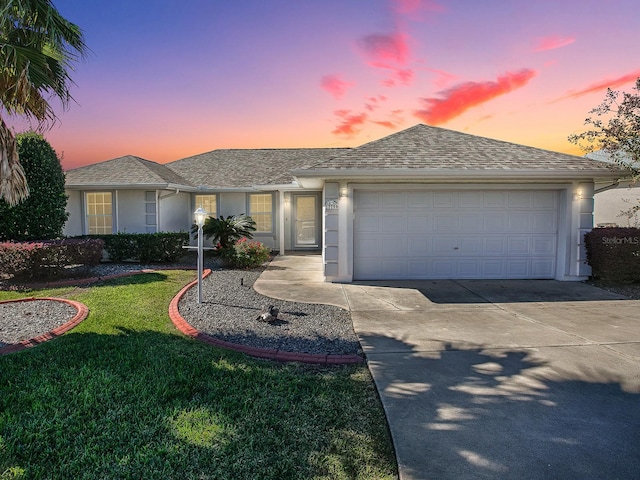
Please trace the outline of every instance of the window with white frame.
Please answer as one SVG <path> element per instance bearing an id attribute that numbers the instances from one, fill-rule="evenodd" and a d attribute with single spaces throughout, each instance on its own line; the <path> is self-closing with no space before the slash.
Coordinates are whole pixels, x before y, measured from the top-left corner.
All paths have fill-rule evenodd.
<path id="1" fill-rule="evenodd" d="M 113 223 L 112 192 L 86 192 L 86 222 L 88 234 L 113 234 Z"/>
<path id="2" fill-rule="evenodd" d="M 209 194 L 205 195 L 195 195 L 195 210 L 201 206 L 210 216 L 217 217 L 217 195 L 213 194 Z"/>
<path id="3" fill-rule="evenodd" d="M 157 229 L 157 215 L 156 192 L 154 191 L 145 191 L 145 229 L 146 233 L 156 233 Z"/>
<path id="4" fill-rule="evenodd" d="M 256 233 L 271 233 L 273 230 L 273 194 L 250 194 L 249 205 L 249 215 L 256 223 Z"/>

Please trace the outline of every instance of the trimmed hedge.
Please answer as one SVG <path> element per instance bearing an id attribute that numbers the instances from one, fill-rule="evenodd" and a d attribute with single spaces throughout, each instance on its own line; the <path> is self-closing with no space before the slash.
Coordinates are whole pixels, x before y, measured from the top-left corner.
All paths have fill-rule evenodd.
<path id="1" fill-rule="evenodd" d="M 97 236 L 93 235 L 89 238 L 99 238 L 104 241 L 104 248 L 108 255 L 110 260 L 115 262 L 128 261 L 138 261 L 144 263 L 152 262 L 163 263 L 172 262 L 177 260 L 186 252 L 182 247 L 189 244 L 189 234 L 185 232 L 161 232 L 157 233 L 119 233 L 112 235 Z"/>
<path id="2" fill-rule="evenodd" d="M 0 242 L 0 273 L 12 275 L 19 277 L 35 278 L 39 277 L 44 278 L 59 274 L 66 267 L 74 265 L 94 266 L 100 262 L 105 242 L 99 239 L 90 239 L 68 239 L 34 242 Z"/>
<path id="3" fill-rule="evenodd" d="M 585 242 L 587 253 L 587 260 L 592 269 L 592 277 L 618 283 L 629 283 L 640 282 L 640 228 L 628 228 L 610 227 L 594 229 L 585 235 Z"/>

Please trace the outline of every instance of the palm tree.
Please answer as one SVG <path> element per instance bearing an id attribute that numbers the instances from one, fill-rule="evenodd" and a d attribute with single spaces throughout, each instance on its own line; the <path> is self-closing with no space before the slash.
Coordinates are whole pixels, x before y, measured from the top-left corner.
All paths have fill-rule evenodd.
<path id="1" fill-rule="evenodd" d="M 9 115 L 20 115 L 37 121 L 40 128 L 44 128 L 48 123 L 53 124 L 57 118 L 48 100 L 52 97 L 59 98 L 65 110 L 73 99 L 69 90 L 73 82 L 69 75 L 73 63 L 86 57 L 89 51 L 80 28 L 62 17 L 50 0 L 0 0 L 0 102 L 3 112 Z M 19 162 L 15 137 L 0 115 L 0 197 L 13 206 L 28 196 L 28 188 L 22 167 Z"/>
<path id="2" fill-rule="evenodd" d="M 243 237 L 250 239 L 252 238 L 252 234 L 256 229 L 256 222 L 250 217 L 244 214 L 233 216 L 221 216 L 218 218 L 211 216 L 206 219 L 202 229 L 203 233 L 206 238 L 211 238 L 214 244 L 220 244 L 220 249 L 225 249 L 231 246 L 238 240 Z M 192 233 L 196 233 L 198 229 L 197 225 L 192 225 Z"/>

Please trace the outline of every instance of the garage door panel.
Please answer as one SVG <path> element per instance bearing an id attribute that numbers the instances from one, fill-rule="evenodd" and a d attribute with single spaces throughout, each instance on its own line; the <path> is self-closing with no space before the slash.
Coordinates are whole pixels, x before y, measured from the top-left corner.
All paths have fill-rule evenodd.
<path id="1" fill-rule="evenodd" d="M 411 209 L 417 208 L 418 209 L 431 208 L 433 205 L 432 192 L 407 192 L 407 207 Z"/>
<path id="2" fill-rule="evenodd" d="M 485 213 L 480 215 L 482 215 L 484 227 L 482 232 L 487 233 L 501 233 L 505 231 L 505 219 L 503 213 Z"/>
<path id="3" fill-rule="evenodd" d="M 374 215 L 361 214 L 356 217 L 355 224 L 355 229 L 360 232 L 367 233 L 376 233 L 380 231 L 380 221 L 379 217 Z"/>
<path id="4" fill-rule="evenodd" d="M 454 192 L 444 192 L 438 191 L 434 193 L 434 197 L 433 208 L 452 208 L 456 207 L 456 197 Z"/>
<path id="5" fill-rule="evenodd" d="M 480 259 L 462 259 L 457 262 L 457 278 L 478 278 L 480 275 Z"/>
<path id="6" fill-rule="evenodd" d="M 408 218 L 407 223 L 407 232 L 413 235 L 427 235 L 431 229 L 431 222 L 429 217 L 423 214 L 419 215 Z"/>
<path id="7" fill-rule="evenodd" d="M 481 196 L 475 206 L 479 206 L 481 205 L 485 208 L 493 209 L 494 208 L 502 208 L 506 207 L 507 203 L 507 199 L 506 192 L 480 192 Z"/>
<path id="8" fill-rule="evenodd" d="M 354 279 L 431 278 L 554 278 L 556 263 L 559 193 L 552 191 L 456 191 L 418 190 L 379 192 L 367 191 L 363 195 L 357 189 L 354 193 Z"/>
<path id="9" fill-rule="evenodd" d="M 458 196 L 458 200 L 457 207 L 464 208 L 477 208 L 482 205 L 483 201 L 483 197 L 482 192 L 470 191 L 468 192 L 460 192 Z"/>
<path id="10" fill-rule="evenodd" d="M 469 231 L 472 230 L 476 232 L 483 232 L 483 217 L 477 213 L 472 213 L 468 214 L 459 214 L 459 228 L 465 231 Z"/>
<path id="11" fill-rule="evenodd" d="M 533 204 L 533 193 L 526 191 L 512 191 L 507 193 L 507 207 L 510 209 L 528 209 L 532 208 Z"/>
<path id="12" fill-rule="evenodd" d="M 355 200 L 358 204 L 358 208 L 364 210 L 369 209 L 374 210 L 378 210 L 380 207 L 380 202 L 381 198 L 378 192 L 361 191 L 357 191 L 354 195 Z"/>
<path id="13" fill-rule="evenodd" d="M 396 259 L 398 260 L 384 260 L 380 262 L 384 278 L 392 278 L 396 279 L 401 278 L 408 278 L 408 261 L 406 260 Z"/>
<path id="14" fill-rule="evenodd" d="M 554 191 L 544 191 L 540 192 L 533 192 L 533 209 L 556 209 L 558 205 L 557 202 L 557 193 Z"/>
<path id="15" fill-rule="evenodd" d="M 546 233 L 555 233 L 557 230 L 557 214 L 554 212 L 550 212 L 546 213 L 533 214 L 533 229 L 535 232 Z"/>
<path id="16" fill-rule="evenodd" d="M 555 253 L 556 249 L 556 236 L 548 236 L 546 237 L 537 237 L 531 238 L 531 245 L 532 243 L 531 253 L 537 255 L 551 255 Z"/>
<path id="17" fill-rule="evenodd" d="M 506 259 L 506 275 L 511 278 L 526 278 L 529 273 L 529 259 L 510 259 Z"/>
<path id="18" fill-rule="evenodd" d="M 380 256 L 383 258 L 391 258 L 395 259 L 400 258 L 407 258 L 409 252 L 407 247 L 408 239 L 406 238 L 400 238 L 388 237 L 386 236 L 381 238 L 381 242 Z"/>
<path id="19" fill-rule="evenodd" d="M 408 240 L 408 254 L 412 257 L 410 258 L 416 259 L 416 257 L 427 256 L 431 255 L 432 251 L 432 239 L 427 237 L 409 237 Z"/>
<path id="20" fill-rule="evenodd" d="M 482 238 L 483 247 L 482 252 L 485 255 L 503 255 L 507 253 L 506 247 L 507 243 L 505 237 L 501 236 L 495 236 L 489 237 Z"/>
<path id="21" fill-rule="evenodd" d="M 395 234 L 406 231 L 406 220 L 404 216 L 392 215 L 383 215 L 381 221 L 381 227 L 380 231 L 384 234 Z"/>
<path id="22" fill-rule="evenodd" d="M 433 233 L 455 233 L 458 229 L 458 218 L 451 215 L 447 213 L 448 214 L 433 214 Z"/>
<path id="23" fill-rule="evenodd" d="M 478 237 L 458 237 L 456 244 L 457 248 L 457 252 L 461 255 L 477 255 L 482 253 L 482 242 L 479 241 Z"/>
<path id="24" fill-rule="evenodd" d="M 506 229 L 506 233 L 524 233 L 531 232 L 532 219 L 531 214 L 520 212 L 515 213 L 508 213 L 508 225 Z"/>
<path id="25" fill-rule="evenodd" d="M 399 208 L 404 209 L 406 206 L 406 195 L 402 192 L 384 192 L 382 195 L 382 204 L 386 208 Z"/>

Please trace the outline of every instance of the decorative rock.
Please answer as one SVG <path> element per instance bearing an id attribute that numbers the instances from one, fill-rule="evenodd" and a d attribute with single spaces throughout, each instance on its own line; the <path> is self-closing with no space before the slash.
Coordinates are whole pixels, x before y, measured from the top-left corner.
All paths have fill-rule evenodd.
<path id="1" fill-rule="evenodd" d="M 273 305 L 269 305 L 256 319 L 256 320 L 268 322 L 271 322 L 276 321 L 279 313 L 279 309 Z"/>

